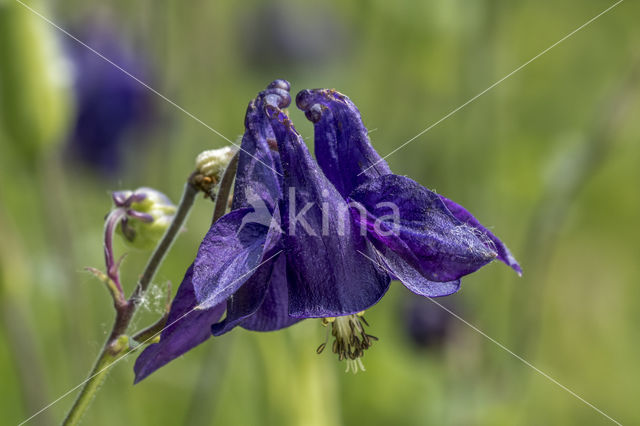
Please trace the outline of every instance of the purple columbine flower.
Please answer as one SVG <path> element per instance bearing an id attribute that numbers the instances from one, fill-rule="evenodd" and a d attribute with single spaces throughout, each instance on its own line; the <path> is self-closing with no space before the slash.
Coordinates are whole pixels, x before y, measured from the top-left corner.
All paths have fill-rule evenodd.
<path id="1" fill-rule="evenodd" d="M 405 177 L 394 175 L 371 146 L 358 111 L 348 98 L 334 91 L 325 90 L 303 91 L 297 96 L 297 104 L 315 124 L 316 164 L 302 139 L 283 110 L 290 103 L 289 83 L 277 79 L 248 106 L 232 209 L 212 226 L 201 245 L 196 260 L 187 273 L 173 304 L 168 327 L 162 334 L 160 342 L 147 348 L 136 361 L 136 382 L 207 338 L 204 332 L 212 322 L 212 334 L 220 335 L 239 325 L 250 330 L 267 331 L 286 327 L 303 318 L 322 318 L 325 325 L 331 324 L 335 340 L 331 349 L 355 371 L 362 366 L 360 358 L 375 338 L 364 331 L 362 312 L 378 302 L 387 290 L 391 279 L 395 277 L 414 293 L 431 297 L 449 295 L 459 289 L 461 277 L 473 272 L 497 257 L 519 271 L 519 267 L 504 245 L 464 209 Z M 180 315 L 190 315 L 183 321 L 171 324 Z M 184 313 L 197 306 L 196 315 Z M 226 318 L 218 322 L 226 307 Z M 317 349 L 323 351 L 326 342 Z"/>

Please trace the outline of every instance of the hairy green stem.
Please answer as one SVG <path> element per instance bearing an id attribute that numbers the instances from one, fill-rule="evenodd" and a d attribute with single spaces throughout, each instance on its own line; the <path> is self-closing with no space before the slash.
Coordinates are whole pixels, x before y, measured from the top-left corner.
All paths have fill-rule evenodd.
<path id="1" fill-rule="evenodd" d="M 170 247 L 181 229 L 192 207 L 199 189 L 190 180 L 185 185 L 182 196 L 172 223 L 151 256 L 139 281 L 134 291 L 129 299 L 129 303 L 136 307 L 140 301 L 140 297 L 147 289 Z"/>
<path id="2" fill-rule="evenodd" d="M 82 388 L 74 404 L 63 422 L 64 425 L 75 425 L 79 424 L 83 416 L 90 405 L 100 387 L 106 378 L 109 372 L 109 366 L 119 359 L 120 357 L 125 355 L 129 346 L 128 337 L 123 334 L 113 341 L 108 341 L 105 345 L 96 361 L 87 381 Z"/>
<path id="3" fill-rule="evenodd" d="M 139 305 L 141 297 L 146 291 L 154 277 L 165 256 L 182 227 L 194 203 L 198 190 L 190 179 L 185 185 L 182 197 L 172 222 L 151 256 L 136 287 L 127 301 L 120 306 L 116 305 L 116 317 L 111 332 L 86 381 L 83 385 L 74 403 L 63 422 L 63 425 L 77 425 L 80 421 L 108 373 L 111 365 L 129 352 L 129 338 L 125 334 L 130 323 Z"/>

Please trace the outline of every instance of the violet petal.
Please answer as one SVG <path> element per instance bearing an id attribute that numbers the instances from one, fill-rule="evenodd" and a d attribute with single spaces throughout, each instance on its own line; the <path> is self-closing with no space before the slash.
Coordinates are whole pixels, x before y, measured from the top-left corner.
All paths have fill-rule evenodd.
<path id="1" fill-rule="evenodd" d="M 226 333 L 238 325 L 250 330 L 261 331 L 272 331 L 291 325 L 299 320 L 288 316 L 288 293 L 286 275 L 286 260 L 284 255 L 280 255 L 261 267 L 257 271 L 227 302 L 227 314 L 224 320 L 211 327 L 213 335 L 217 336 Z"/>
<path id="2" fill-rule="evenodd" d="M 255 204 L 255 199 L 265 204 L 269 209 L 273 209 L 280 195 L 281 177 L 281 170 L 278 153 L 273 151 L 277 146 L 271 123 L 265 112 L 266 106 L 286 107 L 290 102 L 290 97 L 288 91 L 288 82 L 281 80 L 276 80 L 270 84 L 268 88 L 259 94 L 248 106 L 245 118 L 245 133 L 242 141 L 235 184 L 233 210 Z"/>
<path id="3" fill-rule="evenodd" d="M 515 258 L 504 243 L 485 227 L 469 212 L 465 208 L 441 195 L 439 195 L 440 198 L 455 217 L 462 222 L 473 228 L 478 232 L 488 238 L 488 242 L 485 238 L 485 243 L 493 250 L 497 251 L 498 255 L 498 259 L 516 271 L 520 275 L 522 275 L 522 269 Z"/>
<path id="4" fill-rule="evenodd" d="M 159 343 L 155 343 L 145 348 L 136 360 L 134 367 L 135 377 L 135 384 L 142 380 L 159 368 L 203 342 L 210 337 L 210 325 L 220 319 L 225 309 L 224 303 L 205 309 L 195 309 L 197 304 L 192 283 L 193 265 L 191 265 L 187 271 L 184 278 L 172 303 L 167 322 L 167 327 L 162 331 Z"/>
<path id="5" fill-rule="evenodd" d="M 285 233 L 282 238 L 287 258 L 287 277 L 289 284 L 289 314 L 294 317 L 321 317 L 347 315 L 364 310 L 376 303 L 388 289 L 389 278 L 385 271 L 361 254 L 374 255 L 373 247 L 358 231 L 352 223 L 345 200 L 323 174 L 311 156 L 305 144 L 288 119 L 280 111 L 273 117 L 284 174 L 283 197 L 281 208 Z"/>
<path id="6" fill-rule="evenodd" d="M 248 280 L 262 261 L 266 245 L 273 245 L 273 239 L 278 238 L 277 232 L 269 233 L 269 228 L 262 224 L 243 220 L 253 212 L 249 207 L 232 211 L 218 220 L 210 229 L 200 246 L 194 265 L 193 284 L 195 291 L 196 297 L 203 307 L 211 307 L 225 301 L 230 296 Z M 267 242 L 268 234 L 272 236 Z"/>
<path id="7" fill-rule="evenodd" d="M 288 289 L 288 284 L 286 272 L 286 256 L 279 257 L 274 266 L 267 291 L 260 308 L 242 322 L 240 326 L 246 329 L 256 331 L 273 331 L 290 326 L 300 321 L 300 318 L 294 318 L 289 316 L 288 311 L 289 304 Z"/>
<path id="8" fill-rule="evenodd" d="M 491 261 L 496 257 L 496 253 L 477 236 L 473 229 L 461 222 L 452 215 L 437 195 L 407 177 L 395 175 L 384 175 L 360 186 L 351 194 L 351 198 L 361 204 L 367 211 L 362 213 L 356 209 L 351 209 L 357 222 L 365 224 L 371 237 L 397 254 L 409 265 L 414 268 L 428 280 L 442 282 L 454 281 L 465 275 L 470 274 Z"/>

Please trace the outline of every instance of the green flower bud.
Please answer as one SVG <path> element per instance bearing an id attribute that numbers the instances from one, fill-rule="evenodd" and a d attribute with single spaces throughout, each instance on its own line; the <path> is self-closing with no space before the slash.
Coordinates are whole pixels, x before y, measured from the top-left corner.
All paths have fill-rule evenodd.
<path id="1" fill-rule="evenodd" d="M 126 213 L 116 231 L 130 247 L 143 250 L 150 250 L 154 248 L 162 237 L 172 221 L 176 211 L 176 206 L 162 193 L 154 189 L 142 187 L 134 191 L 115 191 L 112 196 L 116 208 L 123 209 Z"/>
<path id="2" fill-rule="evenodd" d="M 72 99 L 69 66 L 62 54 L 52 27 L 28 9 L 14 1 L 0 0 L 0 124 L 2 128 L 0 132 L 11 140 L 10 148 L 13 154 L 31 160 L 40 155 L 44 151 L 63 141 L 69 122 L 69 112 Z"/>
<path id="3" fill-rule="evenodd" d="M 196 157 L 196 170 L 201 174 L 206 176 L 219 178 L 221 173 L 222 173 L 232 158 L 236 151 L 234 148 L 228 146 L 222 148 L 204 151 Z"/>
<path id="4" fill-rule="evenodd" d="M 220 180 L 224 171 L 237 151 L 235 148 L 227 146 L 222 148 L 204 151 L 197 156 L 195 161 L 196 169 L 196 173 L 194 177 L 194 183 L 206 194 L 211 194 L 213 190 Z"/>

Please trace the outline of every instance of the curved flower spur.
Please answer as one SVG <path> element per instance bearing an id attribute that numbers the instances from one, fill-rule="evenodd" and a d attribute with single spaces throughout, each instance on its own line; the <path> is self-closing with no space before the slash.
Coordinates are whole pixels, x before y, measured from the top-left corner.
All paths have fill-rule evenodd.
<path id="1" fill-rule="evenodd" d="M 423 187 L 411 179 L 393 174 L 371 145 L 357 109 L 348 98 L 332 90 L 303 91 L 297 95 L 297 104 L 315 124 L 316 162 L 283 109 L 290 104 L 289 83 L 277 79 L 248 106 L 232 210 L 213 225 L 204 240 L 194 263 L 187 273 L 172 307 L 169 323 L 160 340 L 142 353 L 135 365 L 137 381 L 206 339 L 210 324 L 214 335 L 220 335 L 239 325 L 250 330 L 267 331 L 286 327 L 304 318 L 321 318 L 324 325 L 331 325 L 334 352 L 347 361 L 347 370 L 363 368 L 360 358 L 375 338 L 364 331 L 363 311 L 377 303 L 387 290 L 391 279 L 398 279 L 414 293 L 430 297 L 445 296 L 458 291 L 461 278 L 497 258 L 521 272 L 505 245 L 463 208 Z M 200 310 L 174 325 L 170 322 L 197 306 Z M 226 318 L 219 321 L 226 306 Z M 325 348 L 326 342 L 317 349 L 319 353 Z"/>

